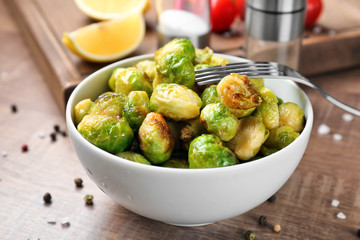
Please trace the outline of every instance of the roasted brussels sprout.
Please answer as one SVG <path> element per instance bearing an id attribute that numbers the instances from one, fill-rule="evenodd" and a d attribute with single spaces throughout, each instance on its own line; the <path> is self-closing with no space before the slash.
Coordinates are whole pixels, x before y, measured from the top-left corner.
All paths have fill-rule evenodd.
<path id="1" fill-rule="evenodd" d="M 180 138 L 184 149 L 187 150 L 189 149 L 189 146 L 192 140 L 201 135 L 207 133 L 207 131 L 204 127 L 200 122 L 200 118 L 196 118 L 194 119 L 193 119 L 186 121 L 181 129 L 181 133 Z"/>
<path id="2" fill-rule="evenodd" d="M 82 120 L 77 127 L 78 131 L 83 137 L 96 146 L 108 152 L 113 153 L 118 153 L 123 151 L 132 143 L 134 136 L 133 132 L 125 118 L 121 118 L 117 116 L 99 115 L 86 115 Z"/>
<path id="3" fill-rule="evenodd" d="M 196 93 L 190 89 L 184 86 L 172 83 L 173 84 L 169 84 L 164 83 L 156 86 L 152 95 L 150 98 L 150 110 L 161 114 L 165 117 L 178 121 L 182 120 L 186 120 L 198 117 L 200 113 L 200 109 L 202 104 L 200 97 Z"/>
<path id="4" fill-rule="evenodd" d="M 175 38 L 169 42 L 155 52 L 154 59 L 157 64 L 165 55 L 166 55 L 173 52 L 177 52 L 182 54 L 186 56 L 190 61 L 190 62 L 194 62 L 195 58 L 195 49 L 192 43 L 189 39 L 185 38 Z"/>
<path id="5" fill-rule="evenodd" d="M 224 104 L 220 103 L 214 103 L 206 105 L 201 112 L 200 117 L 200 121 L 202 125 L 206 128 L 208 132 L 213 134 L 217 136 L 224 141 L 228 141 L 232 139 L 235 135 L 237 131 L 238 125 L 238 120 Z"/>
<path id="6" fill-rule="evenodd" d="M 96 99 L 91 108 L 89 112 L 89 114 L 94 115 L 103 115 L 118 116 L 122 117 L 122 111 L 124 107 L 126 99 L 126 95 L 121 93 L 107 92 L 101 95 Z"/>
<path id="7" fill-rule="evenodd" d="M 211 59 L 210 65 L 214 66 L 221 65 L 225 65 L 229 63 L 230 62 L 226 59 L 222 57 L 217 55 L 213 55 Z"/>
<path id="8" fill-rule="evenodd" d="M 206 47 L 202 49 L 195 49 L 195 64 L 203 64 L 211 66 L 211 61 L 213 54 L 213 50 L 211 48 L 207 47 Z"/>
<path id="9" fill-rule="evenodd" d="M 268 138 L 263 145 L 270 149 L 274 149 L 279 150 L 285 147 L 294 141 L 299 135 L 299 133 L 295 132 L 293 128 L 289 126 L 281 126 L 281 127 L 274 129 L 270 130 L 270 133 Z"/>
<path id="10" fill-rule="evenodd" d="M 74 110 L 74 117 L 75 125 L 77 126 L 81 121 L 85 115 L 88 115 L 93 104 L 94 103 L 90 100 L 92 99 L 84 99 L 75 105 Z"/>
<path id="11" fill-rule="evenodd" d="M 305 123 L 305 118 L 303 110 L 295 103 L 291 102 L 287 102 L 279 105 L 280 126 L 289 126 L 293 128 L 295 132 L 299 132 L 299 133 L 304 129 Z"/>
<path id="12" fill-rule="evenodd" d="M 237 164 L 238 162 L 236 157 L 232 151 L 223 145 L 222 141 L 216 136 L 212 134 L 204 134 L 194 139 L 190 144 L 189 151 L 189 168 L 211 168 L 228 166 Z"/>
<path id="13" fill-rule="evenodd" d="M 140 146 L 141 150 L 144 155 L 151 163 L 156 164 L 160 164 L 164 162 L 169 159 L 172 152 L 174 148 L 174 138 L 169 127 L 164 119 L 161 114 L 150 112 L 146 117 L 139 129 L 139 136 Z"/>
<path id="14" fill-rule="evenodd" d="M 269 135 L 269 130 L 266 129 L 264 125 L 260 120 L 256 118 L 251 116 L 247 116 L 239 120 L 239 126 L 236 133 L 235 137 L 226 144 L 235 154 L 239 159 L 244 161 L 249 160 L 255 156 L 259 151 L 261 146 L 265 142 Z"/>
<path id="15" fill-rule="evenodd" d="M 116 153 L 117 156 L 131 161 L 144 164 L 151 165 L 151 163 L 142 155 L 141 154 L 129 151 L 125 151 L 125 152 Z"/>
<path id="16" fill-rule="evenodd" d="M 257 107 L 256 111 L 254 112 L 254 116 L 255 116 L 262 120 L 266 128 L 270 130 L 279 127 L 279 114 L 278 99 L 274 92 L 271 89 L 267 88 L 262 88 L 259 90 L 260 96 L 261 94 L 262 101 L 261 105 Z"/>
<path id="17" fill-rule="evenodd" d="M 264 83 L 264 79 L 262 78 L 251 78 L 249 79 L 255 89 L 258 91 L 262 88 L 265 87 Z"/>
<path id="18" fill-rule="evenodd" d="M 123 117 L 125 117 L 132 129 L 136 132 L 137 132 L 142 123 L 146 116 L 150 111 L 149 104 L 149 98 L 146 92 L 144 91 L 131 91 L 128 96 L 123 110 Z"/>
<path id="19" fill-rule="evenodd" d="M 155 61 L 151 60 L 144 60 L 139 62 L 134 66 L 146 73 L 149 78 L 150 82 L 153 82 L 155 78 L 156 70 L 156 65 Z"/>
<path id="20" fill-rule="evenodd" d="M 255 108 L 261 104 L 261 97 L 251 83 L 247 76 L 243 75 L 239 75 L 234 73 L 232 73 L 221 80 L 217 86 L 217 92 L 222 103 L 231 110 L 231 111 L 237 118 L 243 117 L 247 114 L 251 114 L 251 112 L 255 110 Z M 249 111 L 243 111 L 247 109 Z"/>
<path id="21" fill-rule="evenodd" d="M 201 95 L 202 104 L 202 108 L 203 108 L 207 105 L 213 103 L 219 103 L 220 101 L 220 99 L 217 92 L 217 86 L 215 85 L 211 85 L 205 89 Z"/>
<path id="22" fill-rule="evenodd" d="M 108 82 L 108 85 L 111 90 L 111 91 L 115 92 L 116 86 L 115 87 L 116 79 L 119 78 L 119 73 L 124 70 L 126 69 L 124 68 L 117 68 L 115 69 L 114 69 L 110 78 Z"/>
<path id="23" fill-rule="evenodd" d="M 187 160 L 187 159 L 184 158 L 172 157 L 160 166 L 163 166 L 161 167 L 178 168 L 189 168 L 189 164 Z"/>
<path id="24" fill-rule="evenodd" d="M 115 92 L 120 93 L 127 94 L 132 91 L 144 91 L 150 96 L 152 92 L 152 85 L 148 77 L 145 73 L 145 72 L 135 67 L 130 67 L 125 69 L 118 72 L 115 79 Z"/>
<path id="25" fill-rule="evenodd" d="M 161 83 L 175 83 L 186 86 L 186 87 L 191 88 L 194 86 L 195 80 L 195 74 L 194 67 L 192 63 L 184 54 L 177 52 L 173 52 L 168 54 L 167 54 L 158 61 L 156 67 L 156 76 L 152 86 L 157 87 L 155 86 Z"/>

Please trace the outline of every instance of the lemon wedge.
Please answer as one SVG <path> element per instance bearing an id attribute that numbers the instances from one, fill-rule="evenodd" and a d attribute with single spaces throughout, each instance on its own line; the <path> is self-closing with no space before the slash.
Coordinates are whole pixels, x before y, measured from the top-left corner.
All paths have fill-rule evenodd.
<path id="1" fill-rule="evenodd" d="M 65 32 L 62 40 L 65 46 L 74 53 L 85 60 L 96 62 L 108 62 L 120 59 L 128 55 L 138 48 L 144 37 L 145 31 L 145 20 L 143 14 L 136 12 L 123 17 L 91 24 L 80 28 L 72 32 Z"/>
<path id="2" fill-rule="evenodd" d="M 93 19 L 98 20 L 107 20 L 119 17 L 135 12 L 139 12 L 144 13 L 150 8 L 151 4 L 149 0 L 74 0 L 77 6 L 84 14 Z"/>

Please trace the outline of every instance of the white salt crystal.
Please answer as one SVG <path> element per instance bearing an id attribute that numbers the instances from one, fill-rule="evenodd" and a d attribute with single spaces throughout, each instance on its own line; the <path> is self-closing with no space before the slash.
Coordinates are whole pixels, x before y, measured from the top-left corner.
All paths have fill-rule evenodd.
<path id="1" fill-rule="evenodd" d="M 2 153 L 2 157 L 7 157 L 8 154 L 7 151 L 3 151 Z"/>
<path id="2" fill-rule="evenodd" d="M 70 224 L 70 218 L 69 217 L 65 217 L 61 219 L 61 225 L 64 226 L 69 226 Z"/>
<path id="3" fill-rule="evenodd" d="M 352 117 L 354 116 L 348 113 L 344 113 L 342 116 L 343 120 L 347 122 L 348 122 L 352 121 L 354 117 Z"/>
<path id="4" fill-rule="evenodd" d="M 329 126 L 328 126 L 325 124 L 320 124 L 318 128 L 318 133 L 321 135 L 329 134 L 330 133 L 330 129 Z"/>
<path id="5" fill-rule="evenodd" d="M 337 141 L 341 141 L 342 139 L 342 135 L 341 135 L 337 133 L 336 133 L 334 134 L 333 135 L 333 139 Z"/>
<path id="6" fill-rule="evenodd" d="M 42 139 L 46 137 L 46 136 L 45 132 L 42 131 L 38 132 L 39 139 L 40 137 Z"/>
<path id="7" fill-rule="evenodd" d="M 1 78 L 3 78 L 4 79 L 8 77 L 8 73 L 6 71 L 2 71 L 1 74 Z"/>
<path id="8" fill-rule="evenodd" d="M 56 219 L 52 217 L 48 217 L 50 218 L 47 218 L 47 223 L 52 224 L 56 224 Z"/>
<path id="9" fill-rule="evenodd" d="M 346 215 L 342 212 L 339 212 L 337 215 L 338 218 L 341 219 L 346 219 Z"/>
<path id="10" fill-rule="evenodd" d="M 332 206 L 334 207 L 338 207 L 340 202 L 338 201 L 340 200 L 333 199 L 331 203 Z"/>

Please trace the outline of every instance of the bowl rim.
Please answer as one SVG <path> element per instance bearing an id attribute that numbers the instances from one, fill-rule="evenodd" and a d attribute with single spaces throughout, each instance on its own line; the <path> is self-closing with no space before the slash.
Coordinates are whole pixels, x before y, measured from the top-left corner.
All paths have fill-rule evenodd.
<path id="1" fill-rule="evenodd" d="M 254 167 L 265 162 L 263 161 L 269 162 L 276 158 L 278 155 L 283 153 L 285 149 L 306 137 L 304 133 L 307 132 L 310 136 L 314 118 L 312 104 L 305 92 L 293 81 L 289 80 L 287 84 L 292 84 L 300 93 L 305 100 L 307 108 L 307 112 L 304 111 L 306 118 L 305 126 L 301 134 L 288 146 L 268 156 L 251 161 L 224 167 L 191 169 L 165 167 L 154 165 L 149 165 L 135 162 L 124 159 L 97 147 L 85 139 L 77 130 L 73 121 L 72 114 L 72 103 L 76 95 L 84 85 L 94 77 L 115 67 L 123 63 L 151 59 L 155 54 L 145 54 L 142 55 L 126 58 L 110 64 L 95 71 L 84 79 L 75 87 L 67 101 L 66 106 L 65 114 L 67 127 L 71 137 L 76 138 L 82 144 L 101 155 L 105 154 L 103 160 L 111 161 L 117 165 L 122 165 L 122 166 L 138 168 L 140 170 L 146 170 L 158 172 L 167 172 L 173 174 L 179 173 L 180 174 L 195 174 L 197 175 L 202 174 L 231 172 L 240 169 Z M 219 54 L 215 53 L 215 55 L 221 56 L 226 58 L 237 59 L 244 61 L 248 61 L 247 59 L 225 54 Z M 272 79 L 266 79 L 271 81 Z"/>

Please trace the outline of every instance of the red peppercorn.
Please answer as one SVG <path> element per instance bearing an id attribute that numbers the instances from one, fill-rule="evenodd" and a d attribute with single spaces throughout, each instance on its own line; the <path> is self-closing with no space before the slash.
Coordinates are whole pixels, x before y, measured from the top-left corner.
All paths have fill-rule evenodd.
<path id="1" fill-rule="evenodd" d="M 27 152 L 28 150 L 28 145 L 24 144 L 23 146 L 22 144 L 21 150 L 22 148 L 22 152 Z"/>

